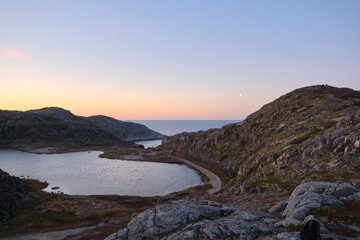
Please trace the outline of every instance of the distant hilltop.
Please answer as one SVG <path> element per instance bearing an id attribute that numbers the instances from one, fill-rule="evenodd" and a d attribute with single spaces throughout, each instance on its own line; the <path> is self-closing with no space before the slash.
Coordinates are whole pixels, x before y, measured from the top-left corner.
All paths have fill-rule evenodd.
<path id="1" fill-rule="evenodd" d="M 243 121 L 239 123 L 225 125 L 220 129 L 215 129 L 193 133 L 184 133 L 164 138 L 163 143 L 159 148 L 172 149 L 176 155 L 184 156 L 210 168 L 228 182 L 228 189 L 234 192 L 253 191 L 260 191 L 265 188 L 274 187 L 291 191 L 297 185 L 306 181 L 350 181 L 355 185 L 360 186 L 359 172 L 360 168 L 360 91 L 344 88 L 338 88 L 325 85 L 319 85 L 297 89 L 264 106 L 256 112 L 250 115 Z"/>
<path id="2" fill-rule="evenodd" d="M 136 146 L 129 142 L 143 140 L 161 139 L 165 136 L 141 124 L 129 122 L 120 121 L 110 117 L 100 115 L 88 117 L 76 116 L 69 111 L 58 107 L 48 107 L 40 109 L 25 111 L 12 111 L 0 110 L 0 147 L 19 146 L 20 148 L 30 146 L 49 146 L 53 147 L 60 146 L 67 147 L 106 146 L 120 145 L 123 146 Z"/>

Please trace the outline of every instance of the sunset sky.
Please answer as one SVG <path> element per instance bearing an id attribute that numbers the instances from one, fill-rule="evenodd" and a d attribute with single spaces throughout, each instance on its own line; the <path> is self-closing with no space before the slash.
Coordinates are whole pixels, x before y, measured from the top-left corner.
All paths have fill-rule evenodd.
<path id="1" fill-rule="evenodd" d="M 360 0 L 291 1 L 285 0 L 212 1 L 206 0 L 153 0 L 103 1 L 75 0 L 53 1 L 1 0 L 0 5 L 0 109 L 13 110 L 26 110 L 52 106 L 62 107 L 82 116 L 102 114 L 125 120 L 134 119 L 242 119 L 265 104 L 294 89 L 310 85 L 326 84 L 360 90 Z"/>

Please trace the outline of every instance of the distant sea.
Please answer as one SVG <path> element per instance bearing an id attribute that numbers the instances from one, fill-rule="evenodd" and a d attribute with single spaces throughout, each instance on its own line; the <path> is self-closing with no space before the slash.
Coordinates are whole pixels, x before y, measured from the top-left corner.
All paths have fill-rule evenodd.
<path id="1" fill-rule="evenodd" d="M 142 124 L 153 130 L 165 135 L 169 136 L 184 132 L 196 132 L 202 130 L 206 130 L 214 128 L 220 128 L 226 124 L 239 122 L 242 120 L 131 120 L 129 121 Z M 155 147 L 161 144 L 161 140 L 151 140 L 147 141 L 139 141 L 134 143 L 144 145 L 145 148 L 151 147 Z"/>

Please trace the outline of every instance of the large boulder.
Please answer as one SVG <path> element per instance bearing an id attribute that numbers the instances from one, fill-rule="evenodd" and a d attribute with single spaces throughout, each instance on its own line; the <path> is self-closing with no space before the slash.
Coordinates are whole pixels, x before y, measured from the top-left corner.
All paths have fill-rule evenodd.
<path id="1" fill-rule="evenodd" d="M 344 203 L 339 199 L 346 198 L 352 196 L 356 196 L 359 190 L 349 183 L 341 183 L 319 182 L 309 182 L 298 185 L 292 193 L 289 199 L 289 201 L 285 209 L 281 215 L 286 219 L 278 223 L 278 225 L 288 226 L 292 224 L 299 225 L 312 210 L 318 210 L 324 208 L 328 208 L 341 205 Z"/>

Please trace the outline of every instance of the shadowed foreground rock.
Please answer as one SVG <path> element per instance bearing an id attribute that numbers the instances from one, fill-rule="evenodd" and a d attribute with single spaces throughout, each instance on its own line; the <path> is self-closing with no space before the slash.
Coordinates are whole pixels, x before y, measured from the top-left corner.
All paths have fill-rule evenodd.
<path id="1" fill-rule="evenodd" d="M 107 238 L 107 240 L 126 239 L 140 239 L 153 238 L 177 240 L 184 239 L 262 239 L 267 235 L 276 233 L 279 229 L 270 225 L 279 219 L 273 217 L 269 214 L 262 212 L 256 212 L 243 209 L 239 207 L 208 201 L 184 200 L 174 201 L 174 202 L 156 206 L 138 215 L 129 223 L 127 228 L 123 229 Z"/>
<path id="2" fill-rule="evenodd" d="M 0 169 L 0 222 L 7 220 L 13 216 L 20 201 L 27 199 L 31 197 L 29 186 L 25 185 L 20 179 L 12 176 L 5 172 Z"/>
<path id="3" fill-rule="evenodd" d="M 277 204 L 267 213 L 259 211 L 247 210 L 237 206 L 209 201 L 204 200 L 200 201 L 194 200 L 179 200 L 156 206 L 141 213 L 131 220 L 127 227 L 108 237 L 107 240 L 152 239 L 176 240 L 189 239 L 210 239 L 214 240 L 237 239 L 271 239 L 275 240 L 286 239 L 299 239 L 299 232 L 287 232 L 286 227 L 290 225 L 296 226 L 299 230 L 309 219 L 314 219 L 320 222 L 320 228 L 323 239 L 330 238 L 335 240 L 350 239 L 358 239 L 360 232 L 352 232 L 353 237 L 346 237 L 333 233 L 333 229 L 329 229 L 321 222 L 324 218 L 318 219 L 314 216 L 309 214 L 314 210 L 327 209 L 331 211 L 335 211 L 334 207 L 344 205 L 344 201 L 353 201 L 355 208 L 360 208 L 360 204 L 351 199 L 357 199 L 359 190 L 349 183 L 309 182 L 299 185 L 293 192 L 288 201 L 282 201 Z M 353 231 L 358 227 L 356 222 L 349 226 Z"/>

